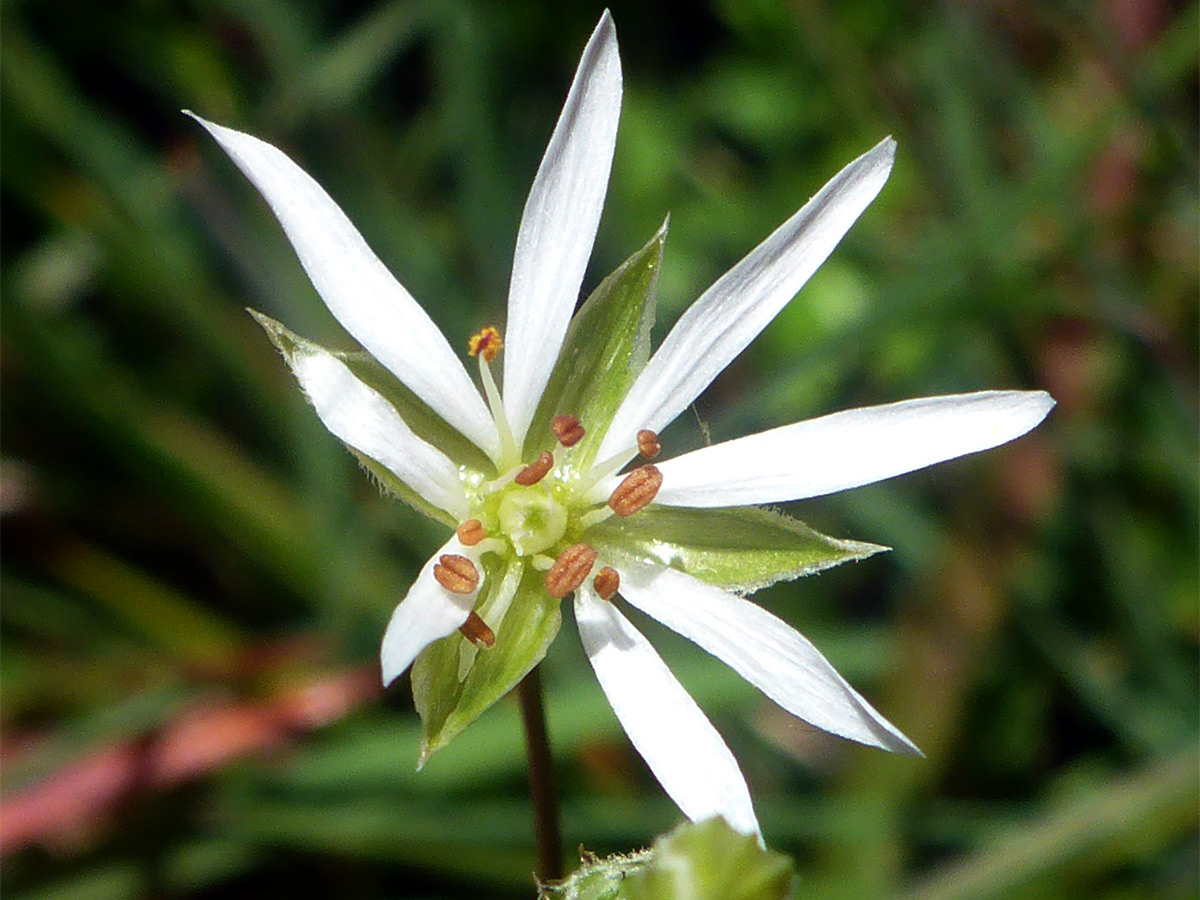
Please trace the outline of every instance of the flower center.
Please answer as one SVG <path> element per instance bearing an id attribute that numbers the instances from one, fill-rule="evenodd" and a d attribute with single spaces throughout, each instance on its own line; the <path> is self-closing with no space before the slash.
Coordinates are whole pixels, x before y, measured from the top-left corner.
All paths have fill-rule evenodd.
<path id="1" fill-rule="evenodd" d="M 576 464 L 576 446 L 587 432 L 575 415 L 557 415 L 550 425 L 556 442 L 553 451 L 541 451 L 535 460 L 522 459 L 489 365 L 503 344 L 499 331 L 489 326 L 470 339 L 470 354 L 478 358 L 482 384 L 500 437 L 500 451 L 494 461 L 500 474 L 496 478 L 464 467 L 460 470 L 471 516 L 460 523 L 456 533 L 466 555 L 443 555 L 434 575 L 446 590 L 469 595 L 481 588 L 480 560 L 486 554 L 497 554 L 517 566 L 518 579 L 527 566 L 544 573 L 545 589 L 550 596 L 560 600 L 583 585 L 600 564 L 592 583 L 597 594 L 607 601 L 619 591 L 620 579 L 617 570 L 603 564 L 596 549 L 583 540 L 592 527 L 613 516 L 630 517 L 652 503 L 662 484 L 662 473 L 649 462 L 660 450 L 658 436 L 650 430 L 639 431 L 635 448 L 582 469 Z M 618 472 L 634 454 L 648 462 L 626 474 L 604 502 L 593 494 L 597 484 Z M 476 646 L 489 647 L 496 638 L 490 626 L 476 615 L 459 630 Z"/>
<path id="2" fill-rule="evenodd" d="M 509 540 L 518 556 L 533 556 L 551 547 L 563 538 L 568 524 L 568 509 L 554 499 L 546 489 L 535 486 L 523 487 L 513 485 L 504 491 L 496 514 L 500 530 Z"/>

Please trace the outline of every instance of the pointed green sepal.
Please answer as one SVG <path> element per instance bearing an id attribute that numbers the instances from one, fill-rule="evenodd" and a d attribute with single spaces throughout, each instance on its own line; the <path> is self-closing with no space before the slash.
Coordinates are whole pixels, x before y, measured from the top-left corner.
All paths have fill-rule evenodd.
<path id="1" fill-rule="evenodd" d="M 382 396 L 396 411 L 415 435 L 435 447 L 452 460 L 482 472 L 493 473 L 494 467 L 486 455 L 467 438 L 447 422 L 373 357 L 363 351 L 349 352 L 325 348 L 294 333 L 275 320 L 257 311 L 247 310 L 263 328 L 289 364 L 296 354 L 317 351 L 330 354 L 346 365 L 362 382 Z"/>
<path id="2" fill-rule="evenodd" d="M 567 414 L 577 417 L 587 432 L 574 450 L 578 466 L 589 464 L 621 401 L 649 358 L 650 330 L 654 320 L 658 276 L 661 266 L 668 224 L 666 220 L 649 242 L 600 283 L 573 318 L 530 429 L 526 449 L 545 450 L 554 442 L 550 424 L 555 416 Z"/>
<path id="3" fill-rule="evenodd" d="M 411 670 L 414 702 L 422 722 L 422 737 L 418 767 L 422 767 L 432 754 L 446 745 L 494 703 L 510 691 L 542 659 L 561 626 L 561 602 L 546 594 L 543 574 L 515 559 L 505 569 L 500 562 L 485 564 L 487 581 L 475 611 L 495 632 L 495 644 L 481 650 L 457 632 L 430 645 L 417 658 Z"/>
<path id="4" fill-rule="evenodd" d="M 450 456 L 451 452 L 470 452 L 459 445 L 464 445 L 484 460 L 483 454 L 366 354 L 332 351 L 299 336 L 268 316 L 251 309 L 250 313 L 262 327 L 291 369 L 297 358 L 305 354 L 326 353 L 342 361 L 365 383 L 387 399 L 416 434 L 436 446 L 452 459 L 461 460 L 459 456 Z M 427 517 L 454 527 L 458 524 L 447 512 L 430 504 L 381 463 L 344 443 L 383 492 L 396 497 Z M 393 389 L 389 394 L 383 388 L 389 378 Z"/>
<path id="5" fill-rule="evenodd" d="M 738 834 L 723 819 L 715 818 L 702 822 L 683 825 L 656 841 L 645 866 L 628 877 L 619 896 L 623 900 L 781 900 L 790 895 L 794 871 L 793 860 L 777 852 L 764 849 L 753 836 Z"/>
<path id="6" fill-rule="evenodd" d="M 758 507 L 690 508 L 653 505 L 628 518 L 613 517 L 589 531 L 589 539 L 597 548 L 617 554 L 649 558 L 683 571 L 707 583 L 730 590 L 750 592 L 781 581 L 798 578 L 845 562 L 862 559 L 887 549 L 877 545 L 831 538 L 782 513 Z"/>

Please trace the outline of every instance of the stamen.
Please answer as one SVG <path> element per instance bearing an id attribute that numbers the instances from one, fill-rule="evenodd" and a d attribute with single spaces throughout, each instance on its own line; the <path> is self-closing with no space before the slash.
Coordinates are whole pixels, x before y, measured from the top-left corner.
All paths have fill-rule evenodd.
<path id="1" fill-rule="evenodd" d="M 471 337 L 468 343 L 468 354 L 472 357 L 479 355 L 487 362 L 491 363 L 504 344 L 499 330 L 493 326 L 487 326 Z"/>
<path id="2" fill-rule="evenodd" d="M 465 546 L 472 547 L 478 544 L 487 537 L 487 533 L 479 519 L 474 518 L 463 521 L 455 532 L 460 542 Z"/>
<path id="3" fill-rule="evenodd" d="M 646 507 L 654 498 L 663 484 L 663 475 L 654 465 L 644 465 L 632 471 L 626 476 L 609 497 L 607 506 L 619 516 L 627 517 Z"/>
<path id="4" fill-rule="evenodd" d="M 552 420 L 552 429 L 559 442 L 565 447 L 572 447 L 582 439 L 585 434 L 585 430 L 576 417 L 568 415 L 559 415 Z"/>
<path id="5" fill-rule="evenodd" d="M 521 471 L 522 467 L 518 465 L 513 467 L 495 479 L 484 483 L 478 489 L 480 495 L 485 497 L 495 493 L 501 490 L 509 485 Z"/>
<path id="6" fill-rule="evenodd" d="M 500 467 L 514 464 L 518 458 L 518 452 L 506 414 L 501 396 L 491 372 L 489 363 L 495 356 L 503 344 L 498 330 L 489 326 L 470 339 L 469 346 L 469 355 L 478 356 L 480 373 L 486 397 L 496 425 L 500 440 Z"/>
<path id="7" fill-rule="evenodd" d="M 648 429 L 643 429 L 638 432 L 636 437 L 638 449 L 641 456 L 646 459 L 652 460 L 658 456 L 661 450 L 661 445 L 656 433 Z"/>
<path id="8" fill-rule="evenodd" d="M 535 462 L 524 467 L 514 478 L 515 483 L 522 486 L 531 486 L 542 480 L 553 467 L 555 458 L 548 452 L 542 452 Z"/>
<path id="9" fill-rule="evenodd" d="M 584 542 L 569 547 L 563 551 L 545 576 L 545 585 L 549 594 L 556 599 L 561 599 L 577 588 L 585 581 L 597 558 L 597 551 Z"/>
<path id="10" fill-rule="evenodd" d="M 548 571 L 553 567 L 555 560 L 548 556 L 542 554 L 538 554 L 532 557 L 531 564 L 534 569 L 543 572 Z"/>
<path id="11" fill-rule="evenodd" d="M 601 523 L 609 518 L 613 515 L 613 510 L 606 506 L 601 506 L 587 512 L 578 519 L 577 526 L 580 532 L 585 532 L 592 527 Z"/>
<path id="12" fill-rule="evenodd" d="M 624 450 L 595 465 L 580 478 L 574 488 L 575 495 L 585 495 L 595 485 L 607 477 L 616 473 L 630 460 L 633 454 L 630 450 Z"/>
<path id="13" fill-rule="evenodd" d="M 618 591 L 620 584 L 619 573 L 612 568 L 605 566 L 598 572 L 593 582 L 593 586 L 599 596 L 605 600 L 609 600 Z"/>
<path id="14" fill-rule="evenodd" d="M 468 615 L 467 620 L 458 628 L 465 638 L 477 646 L 484 648 L 491 648 L 495 642 L 495 635 L 492 629 L 472 610 Z"/>
<path id="15" fill-rule="evenodd" d="M 443 588 L 452 593 L 467 595 L 475 591 L 479 584 L 480 576 L 473 562 L 469 559 L 463 556 L 451 554 L 445 554 L 439 557 L 439 562 L 433 566 L 433 574 L 435 579 Z"/>

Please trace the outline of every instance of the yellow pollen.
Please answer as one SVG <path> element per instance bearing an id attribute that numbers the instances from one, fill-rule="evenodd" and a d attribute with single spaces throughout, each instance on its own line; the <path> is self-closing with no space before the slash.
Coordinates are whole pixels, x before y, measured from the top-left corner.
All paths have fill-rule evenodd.
<path id="1" fill-rule="evenodd" d="M 469 338 L 468 351 L 470 357 L 481 355 L 485 361 L 491 363 L 504 344 L 499 330 L 493 326 L 487 326 Z"/>

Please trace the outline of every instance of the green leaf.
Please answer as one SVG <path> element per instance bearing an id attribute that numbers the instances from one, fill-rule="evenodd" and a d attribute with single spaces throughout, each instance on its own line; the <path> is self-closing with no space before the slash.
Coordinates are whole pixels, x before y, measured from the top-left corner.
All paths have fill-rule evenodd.
<path id="1" fill-rule="evenodd" d="M 793 863 L 787 856 L 761 848 L 754 837 L 738 834 L 723 819 L 715 818 L 698 823 L 684 824 L 654 843 L 648 863 L 641 869 L 630 874 L 618 896 L 624 900 L 781 900 L 790 893 L 793 877 Z"/>
<path id="2" fill-rule="evenodd" d="M 751 506 L 701 509 L 653 505 L 628 518 L 612 517 L 589 531 L 588 538 L 597 548 L 619 555 L 635 554 L 678 569 L 714 586 L 747 592 L 812 573 L 846 562 L 865 558 L 888 548 L 872 544 L 836 539 L 821 534 L 804 523 L 776 511 Z"/>
<path id="3" fill-rule="evenodd" d="M 475 612 L 495 631 L 495 643 L 491 648 L 479 649 L 457 632 L 428 646 L 412 665 L 413 699 L 422 721 L 422 739 L 418 767 L 422 767 L 433 753 L 445 746 L 494 703 L 506 694 L 542 659 L 561 626 L 561 602 L 546 594 L 543 574 L 514 559 L 504 571 L 498 563 L 485 564 L 487 583 Z"/>
<path id="4" fill-rule="evenodd" d="M 560 882 L 553 884 L 539 884 L 538 900 L 619 900 L 625 895 L 622 890 L 628 877 L 633 873 L 641 870 L 650 858 L 650 851 L 645 850 L 631 855 L 616 855 L 601 859 L 581 849 L 582 865 L 579 869 Z"/>
<path id="5" fill-rule="evenodd" d="M 557 414 L 576 415 L 587 432 L 574 449 L 575 458 L 580 466 L 588 465 L 627 391 L 649 358 L 650 332 L 654 319 L 658 276 L 668 224 L 666 220 L 649 242 L 600 283 L 573 318 L 562 348 L 530 428 L 527 449 L 542 450 L 552 445 L 551 421 Z"/>

